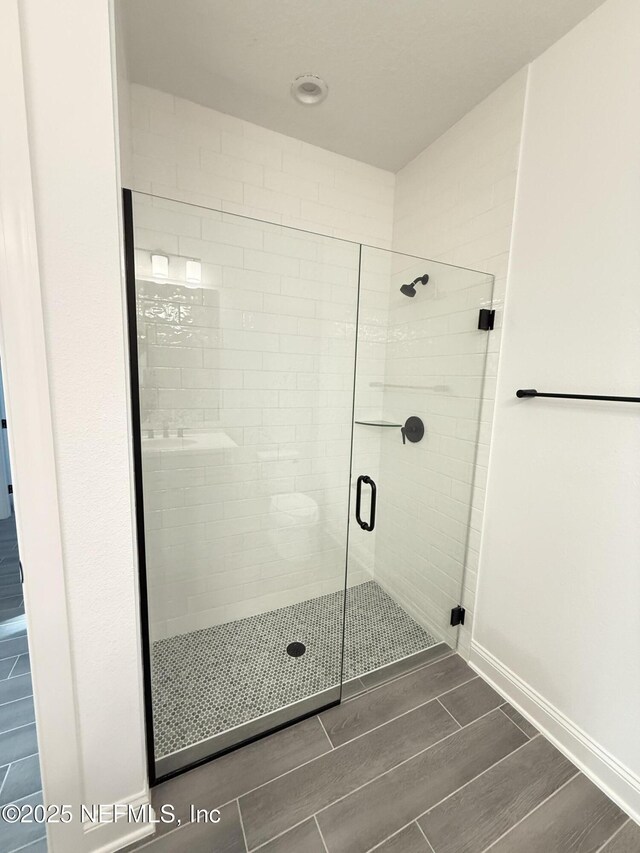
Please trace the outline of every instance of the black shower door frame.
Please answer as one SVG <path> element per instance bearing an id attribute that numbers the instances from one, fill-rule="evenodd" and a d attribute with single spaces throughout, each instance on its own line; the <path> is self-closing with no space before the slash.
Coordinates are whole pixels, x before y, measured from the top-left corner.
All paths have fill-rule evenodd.
<path id="1" fill-rule="evenodd" d="M 349 526 L 351 522 L 351 490 L 353 455 L 355 402 L 362 246 L 358 243 L 358 276 L 355 317 L 349 465 L 348 506 L 346 525 L 341 639 L 340 644 L 340 679 L 336 686 L 248 722 L 180 751 L 174 755 L 189 753 L 186 759 L 175 763 L 164 758 L 156 759 L 154 733 L 152 676 L 146 545 L 145 538 L 144 491 L 142 455 L 138 346 L 138 336 L 133 196 L 132 189 L 122 188 L 126 302 L 128 335 L 131 420 L 135 505 L 135 512 L 140 610 L 146 752 L 149 783 L 154 786 L 194 768 L 337 705 L 342 701 L 348 561 Z"/>

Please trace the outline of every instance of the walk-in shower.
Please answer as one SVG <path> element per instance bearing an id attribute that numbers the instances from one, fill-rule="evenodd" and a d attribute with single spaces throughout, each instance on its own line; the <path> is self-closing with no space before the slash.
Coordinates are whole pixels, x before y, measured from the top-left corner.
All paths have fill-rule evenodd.
<path id="1" fill-rule="evenodd" d="M 491 305 L 493 278 L 485 274 L 171 200 L 124 191 L 127 252 L 134 436 L 148 721 L 148 743 L 155 780 L 341 699 L 346 681 L 352 693 L 390 664 L 416 663 L 440 644 L 456 645 L 465 559 L 471 531 L 470 513 L 488 332 L 478 330 L 478 311 Z M 405 300 L 402 282 L 424 283 L 429 282 L 416 301 Z"/>

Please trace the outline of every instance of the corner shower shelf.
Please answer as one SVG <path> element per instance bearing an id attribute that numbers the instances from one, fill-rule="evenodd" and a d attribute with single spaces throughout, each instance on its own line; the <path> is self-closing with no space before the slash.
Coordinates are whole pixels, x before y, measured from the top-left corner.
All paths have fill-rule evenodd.
<path id="1" fill-rule="evenodd" d="M 394 423 L 383 420 L 373 420 L 369 421 L 357 420 L 355 422 L 356 424 L 373 426 L 382 427 L 387 427 L 400 428 L 404 425 L 400 423 Z"/>

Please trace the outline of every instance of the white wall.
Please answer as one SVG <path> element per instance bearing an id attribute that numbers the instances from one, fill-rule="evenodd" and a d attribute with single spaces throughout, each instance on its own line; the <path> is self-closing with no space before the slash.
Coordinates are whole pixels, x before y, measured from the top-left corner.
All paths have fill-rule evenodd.
<path id="1" fill-rule="evenodd" d="M 29 137 L 59 500 L 61 509 L 61 532 L 73 658 L 74 687 L 81 757 L 80 779 L 68 777 L 74 765 L 49 768 L 49 779 L 67 778 L 67 791 L 80 781 L 84 803 L 134 802 L 147 795 L 144 747 L 136 575 L 133 535 L 127 404 L 127 372 L 119 240 L 118 183 L 113 105 L 109 4 L 69 1 L 62 16 L 58 8 L 27 0 L 20 4 Z M 127 837 L 129 825 L 104 825 L 85 834 L 84 849 L 91 850 Z M 53 631 L 49 639 L 53 649 L 62 638 Z"/>
<path id="2" fill-rule="evenodd" d="M 474 613 L 479 544 L 501 329 L 524 101 L 527 70 L 523 69 L 488 97 L 397 174 L 393 249 L 491 273 L 495 276 L 494 305 L 497 311 L 495 330 L 489 333 L 489 355 L 487 361 L 469 546 L 461 551 L 456 537 L 438 538 L 444 551 L 435 556 L 437 565 L 424 570 L 424 582 L 430 586 L 436 581 L 441 592 L 458 589 L 466 560 L 463 600 L 468 615 L 460 634 L 459 652 L 468 656 Z M 460 503 L 468 503 L 470 491 L 468 472 L 471 433 L 462 427 L 451 432 L 447 450 L 440 455 L 451 457 L 450 462 L 440 459 L 441 494 L 445 500 L 441 501 L 442 525 L 454 531 L 462 520 Z M 417 488 L 417 511 L 426 517 L 434 508 L 426 503 L 431 491 L 432 474 L 425 467 L 423 488 Z M 420 562 L 425 549 L 419 538 L 407 531 L 403 547 L 415 552 L 414 566 Z M 448 367 L 440 383 L 455 383 L 456 368 Z M 389 376 L 396 374 L 399 366 L 390 350 L 387 371 Z M 468 404 L 478 392 L 478 372 L 471 393 L 466 393 Z M 399 579 L 404 587 L 409 580 L 409 571 Z M 415 395 L 405 402 L 415 406 Z M 446 314 L 446 301 L 438 309 Z M 450 311 L 458 310 L 454 299 Z M 422 608 L 429 609 L 426 599 Z M 479 298 L 477 307 L 485 303 Z"/>
<path id="3" fill-rule="evenodd" d="M 640 5 L 634 0 L 610 0 L 531 65 L 509 280 L 507 319 L 504 334 L 483 541 L 473 661 L 540 724 L 636 817 L 640 819 L 640 611 L 640 495 L 638 469 L 640 438 L 637 407 L 631 404 L 550 400 L 515 400 L 518 387 L 553 392 L 637 395 L 640 366 L 640 144 Z"/>

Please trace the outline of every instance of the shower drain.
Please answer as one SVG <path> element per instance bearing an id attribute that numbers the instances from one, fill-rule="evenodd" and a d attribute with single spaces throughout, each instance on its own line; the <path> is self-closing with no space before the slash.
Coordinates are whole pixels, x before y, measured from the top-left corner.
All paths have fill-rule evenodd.
<path id="1" fill-rule="evenodd" d="M 306 647 L 303 643 L 299 642 L 292 642 L 287 646 L 286 650 L 289 655 L 295 658 L 302 656 L 306 652 Z"/>

